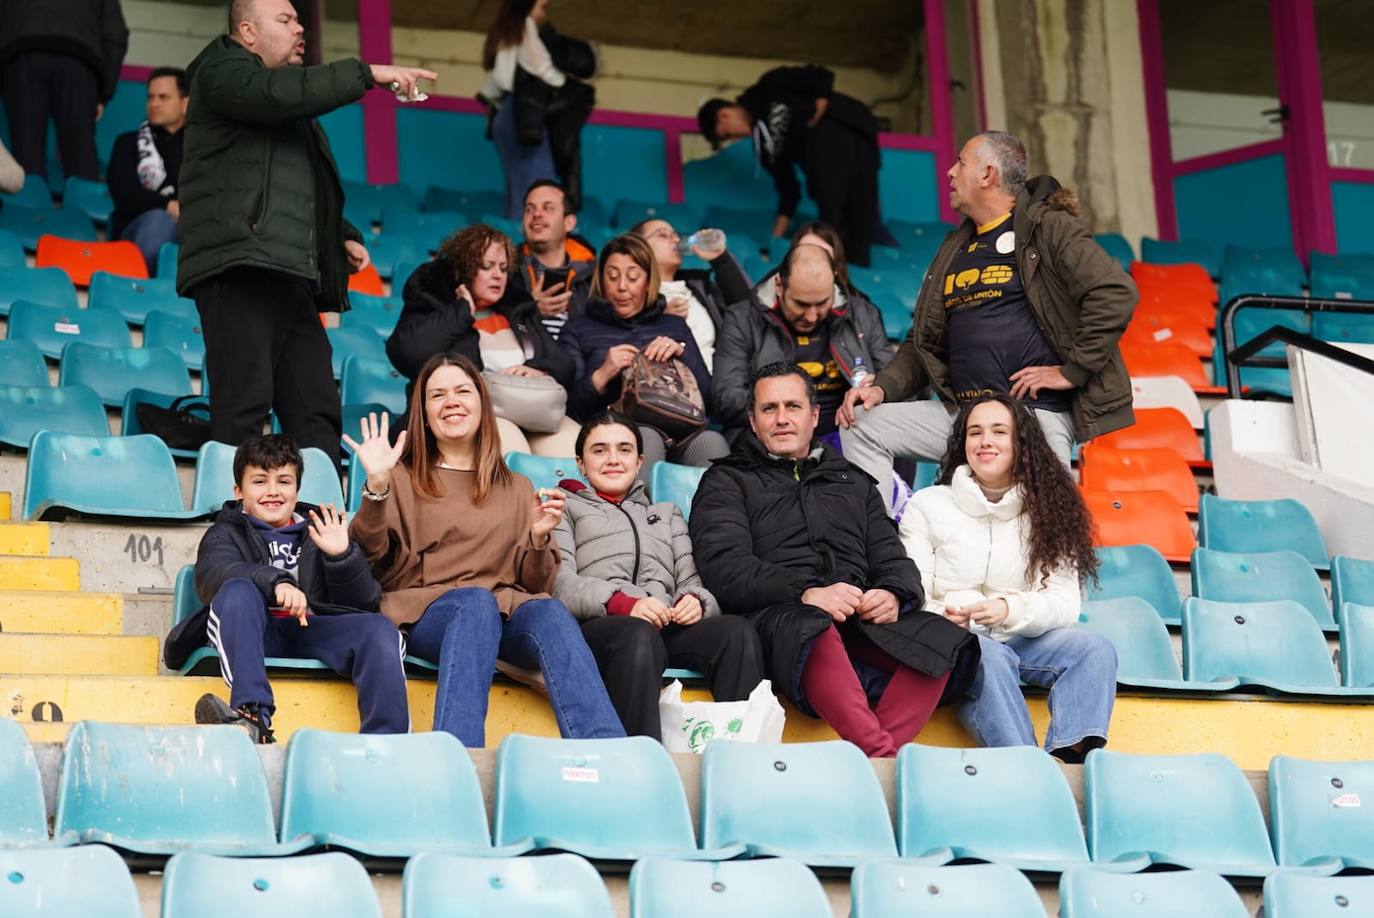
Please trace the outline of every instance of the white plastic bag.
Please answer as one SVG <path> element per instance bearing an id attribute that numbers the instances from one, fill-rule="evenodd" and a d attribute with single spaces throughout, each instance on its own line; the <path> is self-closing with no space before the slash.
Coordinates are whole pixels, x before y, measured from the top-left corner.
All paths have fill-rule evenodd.
<path id="1" fill-rule="evenodd" d="M 762 680 L 743 702 L 682 702 L 682 682 L 675 680 L 662 690 L 659 701 L 663 744 L 669 752 L 702 753 L 707 745 L 714 740 L 724 740 L 759 743 L 777 743 L 781 741 L 785 719 L 785 712 L 775 696 L 768 680 Z"/>

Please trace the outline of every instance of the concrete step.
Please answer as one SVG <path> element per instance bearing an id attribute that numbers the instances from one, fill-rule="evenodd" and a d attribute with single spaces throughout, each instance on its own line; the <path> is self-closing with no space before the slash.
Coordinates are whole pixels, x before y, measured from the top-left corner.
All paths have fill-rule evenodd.
<path id="1" fill-rule="evenodd" d="M 197 547 L 209 523 L 159 523 L 136 521 L 120 523 L 72 520 L 48 524 L 52 555 L 81 558 L 82 586 L 91 590 L 132 593 L 148 589 L 171 589 L 182 565 L 194 563 Z"/>
<path id="2" fill-rule="evenodd" d="M 0 632 L 55 633 L 81 635 L 120 635 L 124 629 L 124 598 L 121 594 L 47 590 L 0 590 Z"/>
<path id="3" fill-rule="evenodd" d="M 50 529 L 47 523 L 5 522 L 0 524 L 0 555 L 47 556 L 50 550 Z"/>
<path id="4" fill-rule="evenodd" d="M 50 590 L 73 591 L 80 589 L 80 565 L 73 557 L 0 556 L 0 590 Z"/>
<path id="5" fill-rule="evenodd" d="M 152 637 L 113 635 L 36 634 L 8 632 L 0 635 L 0 671 L 18 674 L 43 675 L 83 675 L 93 673 L 114 676 L 154 676 L 158 675 L 159 641 Z"/>

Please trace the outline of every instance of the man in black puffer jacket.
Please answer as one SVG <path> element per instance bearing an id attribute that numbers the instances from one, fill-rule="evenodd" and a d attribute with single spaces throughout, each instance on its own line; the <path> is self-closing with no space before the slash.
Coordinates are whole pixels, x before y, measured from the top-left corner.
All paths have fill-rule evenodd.
<path id="1" fill-rule="evenodd" d="M 978 643 L 968 631 L 924 610 L 920 574 L 905 552 L 871 480 L 830 448 L 812 440 L 819 413 L 811 377 L 797 364 L 783 362 L 764 367 L 755 376 L 749 413 L 753 434 L 742 437 L 733 452 L 710 467 L 697 489 L 688 526 L 702 580 L 726 612 L 747 615 L 760 633 L 769 679 L 803 711 L 818 713 L 845 739 L 855 743 L 872 757 L 892 756 L 919 731 L 942 698 L 953 701 L 964 696 L 979 662 Z M 880 695 L 875 711 L 869 709 L 869 699 Z"/>
<path id="2" fill-rule="evenodd" d="M 218 650 L 222 674 L 231 691 L 228 705 L 212 693 L 201 697 L 196 706 L 197 723 L 229 723 L 244 726 L 258 743 L 272 743 L 271 719 L 276 707 L 265 667 L 265 656 L 315 658 L 356 683 L 362 733 L 407 733 L 409 720 L 403 663 L 405 639 L 379 610 L 381 589 L 358 545 L 350 541 L 341 509 L 297 503 L 297 489 L 304 468 L 301 454 L 285 434 L 251 438 L 236 451 L 234 467 L 236 501 L 227 501 L 200 542 L 195 569 L 196 592 L 205 607 L 175 626 L 164 643 L 164 660 L 169 668 L 179 668 L 195 649 L 210 643 Z"/>
<path id="3" fill-rule="evenodd" d="M 46 144 L 49 118 L 55 123 L 60 161 L 64 175 L 99 181 L 101 175 L 95 142 L 95 124 L 117 87 L 129 35 L 118 0 L 4 0 L 0 5 L 0 79 L 14 157 L 28 174 L 47 177 Z"/>
<path id="4" fill-rule="evenodd" d="M 234 0 L 230 13 L 230 34 L 214 39 L 188 67 L 191 90 L 179 192 L 181 248 L 177 273 L 177 292 L 196 300 L 205 340 L 213 439 L 235 445 L 260 432 L 269 411 L 274 407 L 284 429 L 302 447 L 317 447 L 338 461 L 341 418 L 328 341 L 317 313 L 347 309 L 348 274 L 363 269 L 370 261 L 359 231 L 342 218 L 343 190 L 324 132 L 315 119 L 359 98 L 373 85 L 395 84 L 411 95 L 419 78 L 436 78 L 430 71 L 345 60 L 326 65 L 303 67 L 304 33 L 290 0 Z"/>

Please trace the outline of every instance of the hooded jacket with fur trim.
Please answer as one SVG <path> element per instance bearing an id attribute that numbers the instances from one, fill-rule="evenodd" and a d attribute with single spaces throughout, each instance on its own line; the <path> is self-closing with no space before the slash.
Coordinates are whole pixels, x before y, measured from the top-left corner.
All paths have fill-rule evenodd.
<path id="1" fill-rule="evenodd" d="M 1072 410 L 1076 439 L 1081 442 L 1134 423 L 1131 383 L 1118 343 L 1132 316 L 1139 294 L 1132 280 L 1098 244 L 1080 219 L 1076 194 L 1049 175 L 1032 178 L 1016 200 L 1013 212 L 1017 264 L 1027 297 L 1041 331 L 1062 360 L 1062 374 L 1074 384 Z M 950 386 L 948 366 L 949 345 L 940 279 L 945 276 L 954 257 L 974 234 L 974 222 L 967 218 L 946 239 L 932 261 L 918 297 L 913 326 L 891 362 L 876 378 L 887 402 L 906 401 L 931 384 L 951 405 L 956 401 Z"/>

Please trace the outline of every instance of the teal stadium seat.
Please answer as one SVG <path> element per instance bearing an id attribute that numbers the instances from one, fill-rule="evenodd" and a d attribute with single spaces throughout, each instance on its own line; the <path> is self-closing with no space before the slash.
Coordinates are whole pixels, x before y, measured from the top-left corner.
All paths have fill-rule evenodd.
<path id="1" fill-rule="evenodd" d="M 1374 314 L 1364 313 L 1317 312 L 1312 315 L 1312 335 L 1320 340 L 1341 344 L 1351 343 L 1368 344 L 1374 343 Z"/>
<path id="2" fill-rule="evenodd" d="M 584 193 L 577 212 L 579 224 L 590 224 L 608 227 L 612 226 L 611 210 L 603 200 L 593 195 Z"/>
<path id="3" fill-rule="evenodd" d="M 23 184 L 20 190 L 12 194 L 6 193 L 0 194 L 0 198 L 3 202 L 3 206 L 7 208 L 14 205 L 38 209 L 51 209 L 55 207 L 52 191 L 46 181 L 40 176 L 30 173 L 25 176 Z"/>
<path id="4" fill-rule="evenodd" d="M 390 280 L 391 290 L 397 294 L 403 291 L 409 278 L 420 265 L 431 259 L 418 259 L 413 261 L 398 262 L 394 268 Z"/>
<path id="5" fill-rule="evenodd" d="M 33 749 L 23 727 L 13 718 L 0 718 L 0 854 L 7 848 L 49 846 L 49 837 L 45 804 L 39 769 Z M 0 891 L 0 902 L 5 901 Z"/>
<path id="6" fill-rule="evenodd" d="M 391 279 L 397 264 L 427 260 L 441 238 L 433 232 L 406 228 L 397 228 L 372 238 L 367 245 L 373 264 L 383 278 Z"/>
<path id="7" fill-rule="evenodd" d="M 685 517 L 689 517 L 693 498 L 706 469 L 662 461 L 655 464 L 650 476 L 649 491 L 655 502 L 674 502 L 679 508 Z"/>
<path id="8" fill-rule="evenodd" d="M 785 858 L 740 862 L 714 863 L 694 863 L 657 858 L 639 860 L 629 873 L 630 918 L 698 918 L 703 915 L 719 918 L 828 918 L 832 913 L 826 894 L 815 874 L 803 864 Z"/>
<path id="9" fill-rule="evenodd" d="M 1020 871 L 1003 864 L 977 864 L 939 867 L 907 862 L 871 861 L 856 866 L 851 878 L 851 918 L 904 918 L 915 915 L 929 918 L 1043 918 L 1045 911 L 1035 887 Z"/>
<path id="10" fill-rule="evenodd" d="M 1263 876 L 1276 868 L 1260 806 L 1245 776 L 1233 762 L 1219 754 L 1160 756 L 1135 755 L 1099 749 L 1089 752 L 1084 768 L 1086 832 L 1091 859 L 1099 864 L 1135 862 L 1143 855 L 1152 863 L 1214 871 L 1230 876 Z"/>
<path id="11" fill-rule="evenodd" d="M 1227 680 L 1225 684 L 1192 685 L 1184 682 L 1174 652 L 1173 643 L 1164 623 L 1149 604 L 1139 597 L 1125 596 L 1112 599 L 1087 601 L 1082 606 L 1079 618 L 1079 627 L 1106 636 L 1116 649 L 1118 657 L 1117 684 L 1139 688 L 1156 689 L 1228 690 L 1237 686 L 1238 680 Z"/>
<path id="12" fill-rule="evenodd" d="M 436 249 L 442 240 L 473 222 L 469 212 L 460 210 L 418 211 L 400 207 L 386 207 L 382 214 L 382 234 L 393 232 L 414 238 L 431 238 L 430 250 Z"/>
<path id="13" fill-rule="evenodd" d="M 1239 346 L 1259 337 L 1271 327 L 1277 326 L 1304 334 L 1312 334 L 1312 320 L 1310 314 L 1302 310 L 1242 308 L 1233 315 L 1234 346 Z M 1266 392 L 1291 397 L 1291 379 L 1288 368 L 1240 367 L 1240 382 L 1253 393 Z M 1218 333 L 1215 339 L 1212 366 L 1213 382 L 1218 385 L 1226 385 L 1226 366 L 1222 349 L 1222 336 Z M 1285 345 L 1281 342 L 1272 342 L 1259 352 L 1261 356 L 1282 358 L 1285 354 Z"/>
<path id="14" fill-rule="evenodd" d="M 510 734 L 501 743 L 497 759 L 494 844 L 566 851 L 597 860 L 628 861 L 655 855 L 677 858 L 710 860 L 736 857 L 743 852 L 739 845 L 713 850 L 698 850 L 685 795 L 674 761 L 659 742 L 643 736 L 612 739 L 573 740 Z"/>
<path id="15" fill-rule="evenodd" d="M 0 384 L 11 386 L 28 387 L 39 387 L 49 385 L 49 374 L 41 351 L 30 341 L 9 338 L 0 340 Z"/>
<path id="16" fill-rule="evenodd" d="M 1341 299 L 1374 300 L 1374 255 L 1366 254 L 1333 255 L 1312 251 L 1310 258 L 1310 292 L 1313 299 Z"/>
<path id="17" fill-rule="evenodd" d="M 359 862 L 340 852 L 285 858 L 248 858 L 218 857 L 199 852 L 183 852 L 168 860 L 162 881 L 162 918 L 243 918 L 248 915 L 287 916 L 294 918 L 381 918 L 382 914 L 369 874 Z"/>
<path id="18" fill-rule="evenodd" d="M 148 312 L 156 310 L 188 318 L 196 318 L 198 315 L 194 301 L 177 295 L 171 278 L 138 279 L 119 276 L 98 270 L 91 276 L 88 305 L 115 309 L 130 325 L 143 326 Z"/>
<path id="19" fill-rule="evenodd" d="M 25 301 L 74 310 L 79 307 L 75 288 L 70 279 L 61 268 L 32 268 L 21 266 L 0 266 L 0 316 L 8 316 L 14 303 L 18 301 Z M 8 337 L 14 338 L 11 332 Z"/>
<path id="20" fill-rule="evenodd" d="M 69 175 L 65 181 L 62 203 L 63 208 L 76 210 L 97 224 L 103 226 L 107 224 L 114 207 L 114 203 L 106 182 L 84 179 Z"/>
<path id="21" fill-rule="evenodd" d="M 346 217 L 363 233 L 367 234 L 373 223 L 381 222 L 383 211 L 388 208 L 419 210 L 419 205 L 416 195 L 406 184 L 373 184 L 345 181 L 344 185 Z"/>
<path id="22" fill-rule="evenodd" d="M 1100 233 L 1093 237 L 1103 249 L 1119 263 L 1123 271 L 1129 271 L 1130 265 L 1135 259 L 1135 254 L 1128 240 L 1122 235 L 1115 233 Z"/>
<path id="23" fill-rule="evenodd" d="M 0 229 L 8 230 L 16 235 L 28 252 L 36 252 L 39 238 L 44 235 L 54 235 L 64 239 L 94 242 L 98 239 L 95 227 L 90 219 L 84 214 L 74 210 L 47 208 L 34 208 L 8 203 L 0 211 Z"/>
<path id="24" fill-rule="evenodd" d="M 569 479 L 587 482 L 578 470 L 575 458 L 570 458 L 536 456 L 519 452 L 507 452 L 504 457 L 507 464 L 514 473 L 526 476 L 536 489 L 558 487 L 560 482 Z"/>
<path id="25" fill-rule="evenodd" d="M 105 410 L 97 394 L 86 386 L 73 385 L 53 388 L 48 386 L 22 387 L 0 384 L 0 443 L 25 449 L 36 432 L 44 429 L 87 436 L 108 436 L 110 432 Z"/>
<path id="26" fill-rule="evenodd" d="M 713 205 L 707 207 L 701 215 L 701 226 L 722 229 L 730 240 L 745 236 L 755 239 L 769 239 L 772 235 L 772 228 L 775 216 L 772 208 L 759 208 Z M 797 225 L 806 222 L 797 217 Z"/>
<path id="27" fill-rule="evenodd" d="M 1374 761 L 1349 761 L 1335 762 L 1313 761 L 1281 755 L 1271 759 L 1268 775 L 1271 836 L 1278 863 L 1286 867 L 1320 867 L 1322 873 L 1333 873 L 1348 869 L 1374 870 L 1374 817 L 1369 814 L 1367 802 L 1374 798 Z"/>
<path id="28" fill-rule="evenodd" d="M 1176 625 L 1180 623 L 1181 602 L 1176 584 L 1169 564 L 1158 550 L 1148 544 L 1095 548 L 1099 562 L 1099 582 L 1096 586 L 1090 582 L 1086 589 L 1086 599 L 1094 601 L 1136 596 L 1149 604 L 1165 624 Z"/>
<path id="29" fill-rule="evenodd" d="M 176 280 L 179 249 L 178 243 L 163 243 L 159 248 L 156 266 L 155 277 Z"/>
<path id="30" fill-rule="evenodd" d="M 1329 558 L 1320 530 L 1310 512 L 1296 499 L 1257 500 L 1229 500 L 1205 493 L 1200 498 L 1198 520 L 1199 544 L 1204 547 L 1232 552 L 1262 552 L 1286 550 L 1295 551 L 1304 557 L 1318 570 L 1329 570 Z"/>
<path id="31" fill-rule="evenodd" d="M 244 856 L 290 854 L 306 846 L 277 846 L 271 803 L 263 767 L 255 747 L 244 730 L 231 726 L 191 727 L 155 727 L 82 721 L 72 726 L 65 743 L 58 792 L 55 835 L 74 831 L 82 844 L 105 843 L 133 855 L 160 856 L 187 849 L 208 853 Z M 168 775 L 176 775 L 176 792 L 169 792 Z"/>
<path id="32" fill-rule="evenodd" d="M 927 244 L 929 240 L 934 240 L 937 247 L 954 228 L 952 224 L 940 221 L 922 222 L 897 219 L 887 220 L 887 228 L 897 240 L 900 247 L 905 248 L 912 245 L 922 246 Z"/>
<path id="33" fill-rule="evenodd" d="M 60 365 L 59 386 L 75 385 L 88 386 L 96 392 L 107 406 L 116 407 L 122 406 L 129 390 L 141 389 L 172 394 L 189 394 L 192 390 L 189 370 L 179 354 L 165 347 L 108 347 L 74 341 L 63 349 Z"/>
<path id="34" fill-rule="evenodd" d="M 385 349 L 385 343 L 371 329 L 338 327 L 325 329 L 331 345 L 331 364 L 334 377 L 338 381 L 342 376 L 343 364 L 348 357 L 356 357 L 383 362 L 389 362 Z"/>
<path id="35" fill-rule="evenodd" d="M 507 218 L 498 213 L 484 212 L 477 222 L 485 225 L 505 235 L 518 245 L 523 236 L 523 227 L 521 221 Z M 574 231 L 579 234 L 584 234 L 584 229 L 588 232 L 597 232 L 594 228 L 580 226 Z"/>
<path id="36" fill-rule="evenodd" d="M 911 743 L 902 747 L 897 758 L 896 799 L 897 844 L 904 858 L 933 859 L 941 863 L 968 860 L 996 862 L 1024 870 L 1059 872 L 1073 864 L 1089 862 L 1077 806 L 1062 772 L 1052 757 L 1036 747 L 976 748 L 942 748 Z"/>
<path id="37" fill-rule="evenodd" d="M 702 846 L 709 848 L 743 843 L 752 857 L 793 857 L 813 867 L 852 867 L 865 860 L 898 856 L 886 801 L 872 766 L 857 746 L 843 741 L 780 744 L 710 743 L 703 754 L 700 808 Z"/>
<path id="38" fill-rule="evenodd" d="M 1249 918 L 1249 913 L 1231 884 L 1218 874 L 1191 870 L 1142 874 L 1119 874 L 1091 868 L 1077 868 L 1064 874 L 1059 881 L 1060 918 L 1220 918 Z"/>
<path id="39" fill-rule="evenodd" d="M 110 848 L 98 845 L 87 845 L 76 848 L 39 850 L 0 850 L 0 914 L 12 918 L 141 918 L 142 911 L 132 877 L 122 858 Z"/>
<path id="40" fill-rule="evenodd" d="M 137 406 L 141 404 L 149 404 L 165 408 L 169 407 L 179 398 L 186 397 L 186 394 L 180 395 L 161 393 L 135 387 L 126 394 L 121 414 L 121 436 L 129 437 L 148 434 L 138 416 Z M 208 398 L 193 396 L 180 405 L 208 422 L 209 416 Z M 197 455 L 197 450 L 174 448 L 168 447 L 168 452 L 175 458 L 195 459 Z"/>
<path id="41" fill-rule="evenodd" d="M 1275 293 L 1279 290 L 1294 291 L 1292 295 L 1300 296 L 1307 283 L 1307 272 L 1291 247 L 1259 248 L 1234 245 L 1227 245 L 1224 250 L 1223 265 L 1223 282 L 1227 281 L 1234 271 L 1254 272 L 1266 279 L 1266 286 L 1257 292 Z"/>
<path id="42" fill-rule="evenodd" d="M 403 304 L 399 290 L 393 287 L 397 294 L 391 297 L 375 296 L 353 292 L 349 293 L 351 309 L 341 315 L 341 328 L 369 328 L 383 338 L 389 337 L 399 318 Z"/>
<path id="43" fill-rule="evenodd" d="M 204 368 L 205 344 L 200 319 L 194 312 L 188 316 L 174 314 L 155 309 L 147 314 L 144 329 L 144 347 L 149 348 L 162 347 L 177 353 L 188 369 L 200 371 Z"/>
<path id="44" fill-rule="evenodd" d="M 664 201 L 651 201 L 628 199 L 621 199 L 615 203 L 610 223 L 620 233 L 627 232 L 636 224 L 643 220 L 654 219 L 666 221 L 685 238 L 703 226 L 726 229 L 715 224 L 703 222 L 702 211 L 688 203 L 671 203 Z"/>
<path id="45" fill-rule="evenodd" d="M 351 356 L 344 361 L 341 379 L 341 400 L 344 405 L 363 404 L 380 404 L 385 406 L 394 422 L 405 413 L 407 380 L 384 358 L 380 360 L 362 357 Z M 344 431 L 356 438 L 357 425 Z"/>
<path id="46" fill-rule="evenodd" d="M 1374 560 L 1359 559 L 1348 556 L 1335 556 L 1331 563 L 1331 592 L 1333 608 L 1339 613 L 1342 605 L 1347 602 L 1374 606 Z"/>
<path id="47" fill-rule="evenodd" d="M 488 189 L 468 190 L 429 186 L 424 196 L 422 209 L 426 211 L 456 211 L 468 213 L 505 212 L 506 198 L 504 191 Z"/>
<path id="48" fill-rule="evenodd" d="M 1346 687 L 1374 689 L 1374 606 L 1347 602 L 1340 609 L 1341 628 L 1340 641 L 1340 667 L 1342 683 Z"/>
<path id="49" fill-rule="evenodd" d="M 294 733 L 288 746 L 282 795 L 280 837 L 288 843 L 307 838 L 316 847 L 345 850 L 370 858 L 407 858 L 424 851 L 484 855 L 518 855 L 530 849 L 529 843 L 493 850 L 482 790 L 470 757 L 457 738 L 441 731 L 398 735 L 362 735 L 305 728 Z"/>
<path id="50" fill-rule="evenodd" d="M 6 230 L 0 230 L 0 268 L 25 267 L 27 262 L 22 244 L 19 239 L 13 232 Z"/>
<path id="51" fill-rule="evenodd" d="M 558 916 L 562 918 L 611 918 L 614 914 L 606 888 L 597 870 L 583 858 L 567 854 L 522 858 L 472 858 L 425 851 L 406 862 L 402 884 L 402 918 L 484 918 L 488 916 Z"/>
<path id="52" fill-rule="evenodd" d="M 233 461 L 236 448 L 216 441 L 210 441 L 200 448 L 197 457 L 192 503 L 193 508 L 207 514 L 218 511 L 225 501 L 234 500 L 233 489 L 236 484 L 233 473 Z M 345 506 L 340 480 L 332 461 L 323 451 L 313 447 L 301 450 L 305 465 L 305 471 L 299 484 L 298 497 L 299 502 L 321 505 L 332 503 L 340 509 Z"/>
<path id="53" fill-rule="evenodd" d="M 853 285 L 870 296 L 875 296 L 880 291 L 886 290 L 898 296 L 904 303 L 909 302 L 914 304 L 923 280 L 923 273 L 912 269 L 885 267 L 864 268 L 851 265 L 848 270 Z"/>
<path id="54" fill-rule="evenodd" d="M 1327 695 L 1364 694 L 1360 690 L 1340 688 L 1323 633 L 1308 611 L 1292 600 L 1235 603 L 1189 598 L 1183 605 L 1183 671 L 1187 680 L 1205 682 L 1238 678 L 1240 685 L 1264 687 L 1283 693 Z"/>
<path id="55" fill-rule="evenodd" d="M 1349 918 L 1356 915 L 1374 914 L 1374 876 L 1315 877 L 1299 873 L 1279 872 L 1267 877 L 1263 889 L 1263 915 L 1267 918 Z"/>
<path id="56" fill-rule="evenodd" d="M 1201 265 L 1213 279 L 1221 276 L 1223 255 L 1220 246 L 1208 241 L 1194 239 L 1190 240 L 1164 241 L 1144 236 L 1141 241 L 1141 262 L 1164 265 L 1192 263 Z"/>
<path id="57" fill-rule="evenodd" d="M 184 509 L 179 482 L 172 457 L 161 439 L 151 435 L 123 437 L 90 437 L 40 430 L 32 440 L 26 466 L 23 519 L 31 520 L 60 520 L 72 514 L 151 520 L 193 520 L 200 514 Z"/>
<path id="58" fill-rule="evenodd" d="M 903 341 L 911 330 L 913 320 L 913 310 L 900 295 L 888 289 L 880 289 L 872 292 L 872 302 L 881 314 L 885 336 L 892 341 Z"/>
<path id="59" fill-rule="evenodd" d="M 45 305 L 21 300 L 12 304 L 7 334 L 10 338 L 32 341 L 46 357 L 57 360 L 67 344 L 77 341 L 104 347 L 127 348 L 132 346 L 132 338 L 128 327 L 123 318 L 114 310 L 94 308 L 81 309 Z"/>
<path id="60" fill-rule="evenodd" d="M 1282 551 L 1247 553 L 1221 551 L 1207 548 L 1199 548 L 1194 551 L 1190 565 L 1193 595 L 1200 599 L 1237 603 L 1263 602 L 1274 600 L 1292 600 L 1307 609 L 1318 624 L 1325 630 L 1336 631 L 1337 627 L 1330 604 L 1319 577 L 1308 560 L 1292 551 Z"/>

